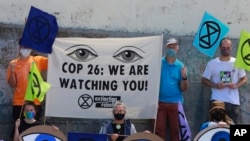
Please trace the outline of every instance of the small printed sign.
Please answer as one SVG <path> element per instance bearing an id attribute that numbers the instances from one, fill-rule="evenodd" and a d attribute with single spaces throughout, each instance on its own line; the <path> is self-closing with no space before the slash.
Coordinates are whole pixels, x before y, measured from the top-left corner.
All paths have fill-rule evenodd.
<path id="1" fill-rule="evenodd" d="M 225 83 L 223 84 L 228 84 L 232 82 L 231 71 L 221 71 L 220 74 L 221 82 Z"/>

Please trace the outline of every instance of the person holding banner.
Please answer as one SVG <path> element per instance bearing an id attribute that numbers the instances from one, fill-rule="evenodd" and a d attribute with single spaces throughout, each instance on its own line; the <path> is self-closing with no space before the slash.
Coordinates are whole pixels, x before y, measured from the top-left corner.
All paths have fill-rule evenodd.
<path id="1" fill-rule="evenodd" d="M 234 66 L 236 58 L 232 57 L 231 58 L 232 45 L 232 41 L 228 38 L 223 38 L 220 42 L 219 46 L 221 55 L 218 57 L 209 61 L 206 66 L 202 79 L 202 83 L 212 89 L 211 102 L 215 100 L 221 101 L 225 102 L 225 109 L 227 112 L 229 117 L 233 120 L 235 124 L 240 123 L 240 109 L 239 88 L 242 86 L 247 83 L 247 78 L 246 73 L 244 69 L 237 68 Z"/>
<path id="2" fill-rule="evenodd" d="M 32 50 L 33 49 L 27 48 L 25 47 L 20 44 L 21 40 L 20 38 L 19 41 L 19 52 L 18 57 L 11 61 L 9 64 L 7 71 L 7 80 L 9 84 L 14 90 L 14 92 L 12 100 L 12 117 L 14 122 L 18 119 L 24 119 L 24 115 L 22 114 L 23 106 L 25 99 L 26 90 L 28 85 L 28 78 L 32 64 L 32 62 L 35 62 L 40 72 L 48 70 L 47 69 L 48 65 L 48 61 L 47 57 L 39 56 L 31 56 Z M 40 120 L 42 112 L 42 108 L 41 103 L 38 99 L 37 101 L 34 101 L 36 105 L 36 114 L 35 119 Z M 14 130 L 15 126 L 13 126 Z M 10 136 L 11 138 L 11 133 Z"/>
<path id="3" fill-rule="evenodd" d="M 48 58 L 43 56 L 31 56 L 32 49 L 22 46 L 20 44 L 21 38 L 19 41 L 19 53 L 18 57 L 11 61 L 9 64 L 7 71 L 7 80 L 9 84 L 13 89 L 14 87 L 14 92 L 12 101 L 13 107 L 12 116 L 14 121 L 15 121 L 20 118 L 21 113 L 22 111 L 22 104 L 23 106 L 25 100 L 24 99 L 27 86 L 28 82 L 28 77 L 30 70 L 30 69 L 32 62 L 35 62 L 40 72 L 45 71 L 47 70 L 48 66 Z M 37 106 L 37 110 L 36 119 L 40 120 L 42 110 L 41 103 L 38 101 L 34 101 Z M 24 118 L 23 115 L 21 118 Z"/>
<path id="4" fill-rule="evenodd" d="M 211 107 L 209 111 L 209 121 L 202 124 L 200 128 L 200 131 L 206 128 L 207 127 L 214 125 L 218 125 L 217 124 L 222 126 L 225 125 L 234 125 L 234 123 L 232 119 L 228 116 L 225 109 L 225 105 L 224 102 L 220 101 L 213 101 L 212 103 L 211 101 L 211 106 L 209 107 Z"/>
<path id="5" fill-rule="evenodd" d="M 174 38 L 171 38 L 167 40 L 166 47 L 166 54 L 162 59 L 161 73 L 160 86 L 159 98 L 157 118 L 156 119 L 156 135 L 157 135 L 166 141 L 168 130 L 170 134 L 170 140 L 173 141 L 179 141 L 179 127 L 178 106 L 179 102 L 183 103 L 183 97 L 182 93 L 188 89 L 187 72 L 186 68 L 182 62 L 178 60 L 176 56 L 179 49 L 179 45 L 178 41 Z"/>
<path id="6" fill-rule="evenodd" d="M 137 133 L 136 129 L 135 128 L 134 123 L 133 125 L 129 119 L 125 119 L 126 111 L 127 113 L 125 104 L 119 101 L 114 105 L 113 111 L 114 119 L 114 120 L 103 123 L 103 125 L 101 128 L 99 133 L 102 134 L 108 134 L 108 141 L 121 141 L 128 136 L 133 134 Z"/>

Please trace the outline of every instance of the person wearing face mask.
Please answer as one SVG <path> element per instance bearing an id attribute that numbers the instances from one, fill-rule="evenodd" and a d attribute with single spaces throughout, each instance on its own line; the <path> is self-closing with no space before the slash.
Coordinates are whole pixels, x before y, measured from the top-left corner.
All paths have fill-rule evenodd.
<path id="1" fill-rule="evenodd" d="M 215 125 L 223 126 L 224 125 L 234 125 L 234 123 L 232 119 L 228 116 L 225 109 L 225 105 L 224 102 L 220 101 L 212 101 L 211 103 L 211 107 L 209 111 L 209 121 L 202 124 L 200 128 L 200 131 L 210 126 Z"/>
<path id="2" fill-rule="evenodd" d="M 14 90 L 14 92 L 12 102 L 13 108 L 12 113 L 13 121 L 15 121 L 19 118 L 21 111 L 22 106 L 24 103 L 24 98 L 28 82 L 28 77 L 30 69 L 32 62 L 35 62 L 40 72 L 42 73 L 46 71 L 48 67 L 48 58 L 44 56 L 33 56 L 31 55 L 32 51 L 32 49 L 24 47 L 25 46 L 20 45 L 21 38 L 19 41 L 19 53 L 18 57 L 10 61 L 7 71 L 6 79 L 9 84 Z M 41 103 L 38 101 L 34 101 L 37 106 L 37 110 L 36 119 L 40 120 L 42 110 Z M 20 118 L 24 118 L 23 116 Z"/>
<path id="3" fill-rule="evenodd" d="M 15 123 L 15 128 L 13 132 L 12 131 L 12 136 L 14 136 L 13 141 L 19 141 L 19 135 L 27 129 L 38 125 L 41 125 L 40 121 L 39 121 L 35 119 L 36 111 L 36 104 L 35 106 L 34 102 L 30 101 L 26 101 L 23 108 L 24 110 L 23 109 L 23 114 L 25 118 L 23 119 L 17 119 Z M 52 124 L 52 128 L 56 130 L 59 130 L 59 128 L 53 125 Z"/>
<path id="4" fill-rule="evenodd" d="M 99 132 L 99 134 L 107 134 L 108 136 L 108 141 L 121 141 L 128 136 L 134 134 L 138 132 L 136 130 L 134 124 L 133 125 L 129 119 L 125 119 L 126 111 L 126 107 L 123 102 L 118 101 L 114 106 L 113 110 L 113 114 L 114 118 L 112 121 L 105 122 L 101 128 Z"/>
<path id="5" fill-rule="evenodd" d="M 34 126 L 39 125 L 40 125 L 40 122 L 39 121 L 35 119 L 36 110 L 35 109 L 35 104 L 32 102 L 26 102 L 24 106 L 23 113 L 24 118 L 23 120 L 19 119 L 16 120 L 15 125 L 14 137 L 14 141 L 18 141 L 18 138 L 21 133 L 27 129 Z"/>
<path id="6" fill-rule="evenodd" d="M 233 120 L 235 124 L 240 123 L 240 109 L 239 88 L 245 84 L 247 83 L 247 78 L 245 70 L 243 69 L 238 68 L 234 67 L 235 62 L 235 58 L 231 56 L 232 46 L 232 42 L 229 38 L 225 38 L 220 41 L 220 43 L 219 48 L 221 53 L 220 57 L 218 57 L 209 61 L 206 66 L 205 70 L 203 74 L 202 81 L 203 84 L 209 87 L 211 87 L 212 92 L 211 97 L 211 102 L 215 100 L 221 101 L 225 102 L 225 110 L 226 110 L 229 117 Z"/>
<path id="7" fill-rule="evenodd" d="M 164 140 L 167 140 L 168 137 L 171 141 L 179 141 L 179 133 L 178 102 L 182 103 L 183 101 L 183 97 L 182 93 L 188 89 L 187 70 L 183 63 L 178 59 L 177 58 L 177 54 L 179 49 L 179 45 L 178 41 L 174 38 L 171 38 L 167 40 L 166 47 L 166 53 L 164 57 L 163 55 L 162 62 L 161 70 L 160 87 L 159 96 L 158 109 L 156 121 L 154 121 L 156 124 L 156 129 L 155 133 Z M 168 136 L 167 138 L 167 133 L 169 133 L 169 137 Z"/>

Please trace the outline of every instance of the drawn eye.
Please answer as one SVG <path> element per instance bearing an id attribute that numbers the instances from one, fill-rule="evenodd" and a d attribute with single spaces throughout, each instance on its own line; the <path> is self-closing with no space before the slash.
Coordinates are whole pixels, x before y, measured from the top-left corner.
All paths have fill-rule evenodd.
<path id="1" fill-rule="evenodd" d="M 143 58 L 143 56 L 144 52 L 138 48 L 133 46 L 126 46 L 119 49 L 119 50 L 114 53 L 113 57 L 118 60 L 125 63 L 129 63 L 136 62 L 138 60 Z"/>
<path id="2" fill-rule="evenodd" d="M 196 138 L 195 141 L 218 141 L 222 140 L 225 141 L 229 141 L 230 139 L 230 137 L 229 128 L 218 128 L 218 126 L 215 128 L 212 126 L 205 128 L 203 132 L 202 130 L 195 138 Z"/>
<path id="3" fill-rule="evenodd" d="M 62 141 L 62 140 L 52 135 L 44 133 L 38 133 L 36 134 L 30 134 L 22 136 L 22 140 L 25 141 Z"/>
<path id="4" fill-rule="evenodd" d="M 84 45 L 76 45 L 71 47 L 65 50 L 70 53 L 66 53 L 67 55 L 68 56 L 73 59 L 80 62 L 86 62 L 95 58 L 99 56 L 97 54 L 91 47 Z"/>

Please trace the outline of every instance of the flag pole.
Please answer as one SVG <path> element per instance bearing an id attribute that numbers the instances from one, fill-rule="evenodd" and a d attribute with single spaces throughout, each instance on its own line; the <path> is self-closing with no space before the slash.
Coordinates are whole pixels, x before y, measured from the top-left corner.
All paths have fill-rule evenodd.
<path id="1" fill-rule="evenodd" d="M 156 128 L 156 124 L 157 118 L 152 120 L 154 120 L 153 134 L 154 133 L 155 135 Z"/>
<path id="2" fill-rule="evenodd" d="M 23 103 L 19 114 L 19 119 L 21 119 L 21 114 L 22 116 L 24 104 Z"/>
<path id="3" fill-rule="evenodd" d="M 46 120 L 46 116 L 44 116 L 44 123 L 43 123 L 45 126 L 46 122 L 45 124 Z"/>
<path id="4" fill-rule="evenodd" d="M 45 108 L 46 104 L 45 102 L 46 100 L 46 96 L 45 94 L 44 103 L 44 108 L 43 117 L 44 115 L 43 122 L 44 126 L 46 123 L 46 119 L 45 112 L 46 106 Z M 41 103 L 41 105 L 42 105 L 42 104 Z"/>
<path id="5" fill-rule="evenodd" d="M 191 48 L 190 46 L 187 52 L 187 56 L 185 60 L 184 61 L 184 66 L 187 66 L 187 63 L 191 54 L 191 51 L 193 47 L 193 45 L 191 45 Z"/>

